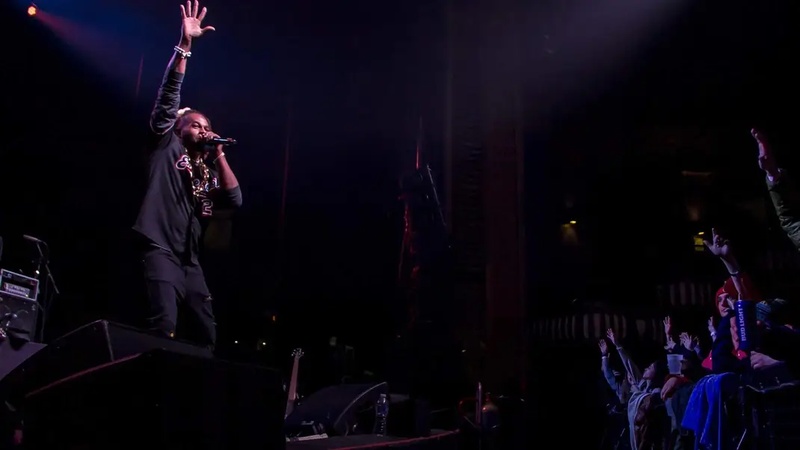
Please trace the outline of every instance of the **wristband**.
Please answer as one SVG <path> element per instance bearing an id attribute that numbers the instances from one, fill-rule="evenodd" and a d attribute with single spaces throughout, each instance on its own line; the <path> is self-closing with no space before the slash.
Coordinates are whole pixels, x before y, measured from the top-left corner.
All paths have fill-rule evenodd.
<path id="1" fill-rule="evenodd" d="M 181 59 L 187 59 L 191 57 L 192 56 L 192 52 L 183 50 L 183 49 L 178 46 L 174 46 L 174 51 L 178 54 Z"/>
<path id="2" fill-rule="evenodd" d="M 211 162 L 214 164 L 216 163 L 218 159 L 226 155 L 224 154 L 226 153 L 222 152 Z"/>

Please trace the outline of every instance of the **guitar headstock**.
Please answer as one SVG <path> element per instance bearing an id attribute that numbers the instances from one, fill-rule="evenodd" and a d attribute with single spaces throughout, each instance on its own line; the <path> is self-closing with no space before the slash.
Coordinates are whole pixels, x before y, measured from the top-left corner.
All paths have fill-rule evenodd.
<path id="1" fill-rule="evenodd" d="M 300 359 L 304 354 L 302 348 L 297 348 L 293 350 L 292 355 L 296 360 Z"/>

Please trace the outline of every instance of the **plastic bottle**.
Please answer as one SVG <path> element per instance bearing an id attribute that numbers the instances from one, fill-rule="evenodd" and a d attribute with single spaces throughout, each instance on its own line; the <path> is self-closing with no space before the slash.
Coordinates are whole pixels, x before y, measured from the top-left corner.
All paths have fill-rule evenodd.
<path id="1" fill-rule="evenodd" d="M 375 431 L 378 436 L 385 436 L 387 431 L 387 418 L 389 411 L 389 403 L 386 394 L 381 394 L 375 406 Z"/>

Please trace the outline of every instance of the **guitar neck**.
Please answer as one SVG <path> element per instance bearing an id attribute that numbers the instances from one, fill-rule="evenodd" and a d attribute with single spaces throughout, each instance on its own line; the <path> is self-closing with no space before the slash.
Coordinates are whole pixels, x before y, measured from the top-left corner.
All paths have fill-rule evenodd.
<path id="1" fill-rule="evenodd" d="M 300 359 L 303 355 L 303 350 L 297 348 L 292 354 L 294 357 L 294 361 L 292 364 L 292 377 L 289 383 L 289 392 L 286 393 L 286 413 L 283 418 L 289 417 L 294 409 L 294 403 L 297 399 L 297 370 L 300 365 Z"/>
<path id="2" fill-rule="evenodd" d="M 289 394 L 289 398 L 292 402 L 296 397 L 297 379 L 297 375 L 299 363 L 299 359 L 295 358 L 293 365 L 289 388 L 288 392 Z"/>
<path id="3" fill-rule="evenodd" d="M 286 408 L 285 413 L 286 418 L 292 412 L 297 395 L 296 393 L 297 387 L 297 381 L 299 362 L 299 357 L 295 357 L 293 362 L 292 373 L 291 377 L 288 391 Z"/>

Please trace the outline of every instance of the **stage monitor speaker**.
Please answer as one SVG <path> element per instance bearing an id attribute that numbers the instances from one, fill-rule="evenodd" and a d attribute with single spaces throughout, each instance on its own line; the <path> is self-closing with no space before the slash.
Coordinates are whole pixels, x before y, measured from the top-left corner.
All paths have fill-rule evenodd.
<path id="1" fill-rule="evenodd" d="M 117 360 L 58 381 L 27 395 L 23 407 L 25 449 L 35 450 L 98 449 L 190 449 L 194 450 L 243 449 L 284 449 L 286 440 L 283 431 L 283 419 L 286 397 L 282 387 L 282 376 L 276 371 L 269 368 L 154 350 L 140 355 Z"/>
<path id="2" fill-rule="evenodd" d="M 213 357 L 212 350 L 179 341 L 157 336 L 135 328 L 103 320 L 99 320 L 83 326 L 53 341 L 49 345 L 26 360 L 7 375 L 0 383 L 0 397 L 16 403 L 22 395 L 60 379 L 87 369 L 133 355 L 156 349 L 161 349 L 173 352 L 207 358 Z"/>
<path id="3" fill-rule="evenodd" d="M 37 343 L 24 341 L 20 341 L 13 339 L 0 340 L 0 380 L 30 357 L 45 347 L 45 345 Z"/>
<path id="4" fill-rule="evenodd" d="M 343 436 L 351 434 L 366 434 L 371 433 L 374 422 L 374 405 L 381 394 L 388 394 L 388 386 L 386 382 L 366 384 L 345 384 L 326 387 L 314 393 L 302 401 L 286 419 L 286 430 L 290 433 L 294 430 L 301 430 L 307 422 L 311 422 L 322 425 L 328 435 L 333 435 Z"/>

